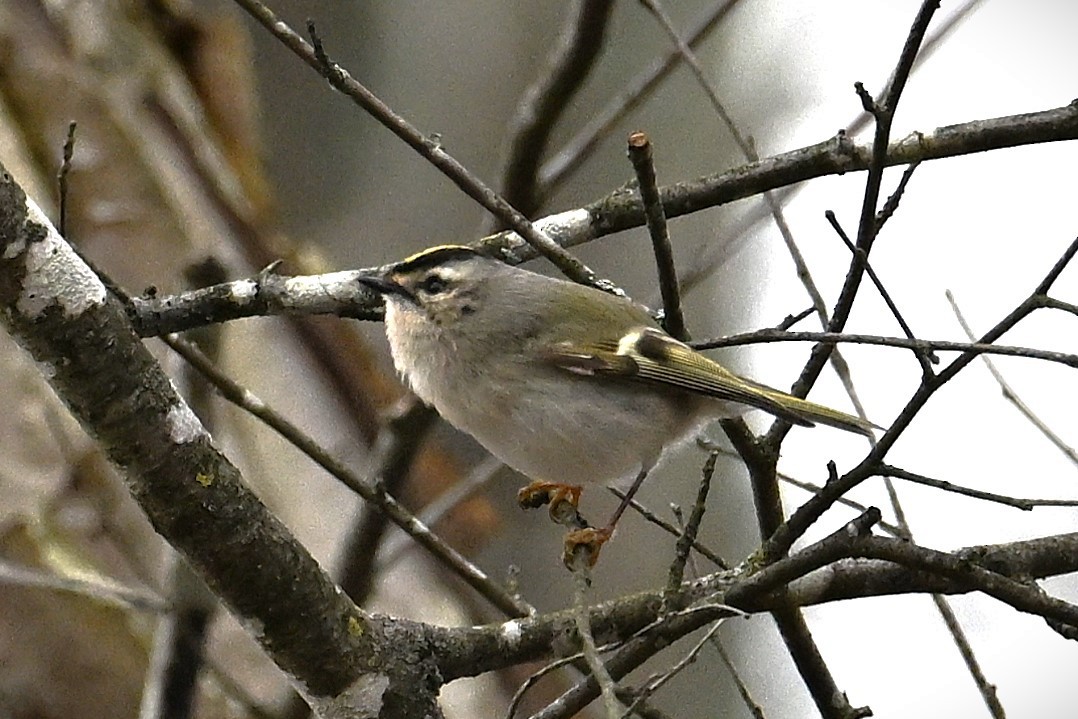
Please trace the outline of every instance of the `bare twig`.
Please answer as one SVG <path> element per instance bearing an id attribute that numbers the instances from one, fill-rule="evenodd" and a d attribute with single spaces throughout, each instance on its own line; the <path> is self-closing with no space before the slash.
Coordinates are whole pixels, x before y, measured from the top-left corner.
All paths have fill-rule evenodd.
<path id="1" fill-rule="evenodd" d="M 1006 713 L 998 698 L 995 686 L 986 677 L 962 627 L 950 604 L 945 597 L 939 594 L 932 594 L 933 601 L 955 643 L 966 666 L 993 719 L 1005 719 Z"/>
<path id="2" fill-rule="evenodd" d="M 659 645 L 669 643 L 721 617 L 737 614 L 736 610 L 725 607 L 714 607 L 677 615 L 655 625 L 631 640 L 606 662 L 605 666 L 613 681 L 618 681 L 653 655 Z M 542 710 L 533 715 L 531 719 L 554 719 L 558 717 L 571 717 L 599 695 L 598 684 L 590 677 L 568 690 Z"/>
<path id="3" fill-rule="evenodd" d="M 778 479 L 783 482 L 813 494 L 819 493 L 822 488 L 818 485 L 804 481 L 782 472 L 776 472 Z M 700 446 L 709 451 L 716 452 L 724 456 L 735 458 L 741 458 L 735 451 L 722 447 L 710 441 L 697 439 Z M 866 512 L 869 508 L 865 505 L 845 497 L 840 497 L 836 502 L 860 513 Z M 876 526 L 894 536 L 899 537 L 905 536 L 903 532 L 899 527 L 881 520 Z"/>
<path id="4" fill-rule="evenodd" d="M 68 238 L 67 225 L 67 203 L 69 186 L 68 181 L 74 149 L 77 123 L 73 121 L 69 123 L 67 135 L 63 148 L 62 159 L 57 177 L 60 201 L 59 206 L 58 231 L 61 236 Z"/>
<path id="5" fill-rule="evenodd" d="M 614 681 L 600 658 L 594 637 L 591 630 L 589 613 L 585 598 L 591 584 L 590 573 L 590 561 L 584 553 L 577 553 L 574 557 L 572 569 L 574 578 L 574 593 L 573 614 L 575 626 L 581 642 L 583 655 L 593 679 L 597 682 L 603 701 L 606 719 L 618 719 L 622 714 L 624 707 L 616 696 L 617 689 Z"/>
<path id="6" fill-rule="evenodd" d="M 1078 500 L 1042 499 L 1030 499 L 1013 497 L 984 491 L 958 485 L 951 482 L 932 478 L 896 467 L 884 464 L 878 468 L 878 475 L 897 478 L 949 492 L 991 502 L 1002 504 L 1026 511 L 1030 511 L 1036 507 L 1071 507 L 1078 506 Z"/>
<path id="7" fill-rule="evenodd" d="M 1078 355 L 1032 348 L 976 342 L 958 342 L 942 340 L 915 339 L 848 333 L 785 331 L 766 328 L 761 330 L 691 343 L 695 349 L 709 349 L 758 343 L 794 341 L 807 341 L 825 343 L 846 343 L 904 348 L 919 351 L 934 350 L 970 353 L 978 356 L 983 354 L 1022 357 L 1058 363 L 1073 368 L 1078 368 Z"/>
<path id="8" fill-rule="evenodd" d="M 886 166 L 891 126 L 898 103 L 931 20 L 939 5 L 938 0 L 924 0 L 911 27 L 891 80 L 878 103 L 869 96 L 860 83 L 854 84 L 865 108 L 873 115 L 876 125 L 857 234 L 856 246 L 859 251 L 851 263 L 826 330 L 834 332 L 841 331 L 845 326 L 864 273 L 864 262 L 868 257 L 877 233 L 876 216 L 883 172 Z M 791 391 L 798 396 L 805 396 L 818 377 L 831 352 L 831 345 L 816 345 Z M 775 448 L 792 426 L 787 422 L 777 421 L 769 432 L 766 441 Z"/>
<path id="9" fill-rule="evenodd" d="M 676 544 L 675 558 L 669 569 L 666 587 L 666 594 L 675 592 L 683 580 L 685 567 L 691 548 L 696 539 L 697 533 L 705 511 L 708 496 L 718 457 L 718 453 L 713 451 L 709 455 L 702 469 L 702 475 L 696 499 L 689 517 Z"/>
<path id="10" fill-rule="evenodd" d="M 989 358 L 984 356 L 983 361 L 1000 387 L 1005 398 L 1009 401 L 1058 449 L 1074 463 L 1078 466 L 1078 453 L 1047 425 L 1017 394 Z M 964 332 L 972 341 L 975 337 L 966 319 L 958 306 L 953 294 L 948 290 L 945 295 L 956 317 Z"/>
<path id="11" fill-rule="evenodd" d="M 286 47 L 326 79 L 332 87 L 345 95 L 433 165 L 470 197 L 515 231 L 538 252 L 552 262 L 567 276 L 581 283 L 612 288 L 599 280 L 592 271 L 531 224 L 526 217 L 513 207 L 478 177 L 443 149 L 439 138 L 427 137 L 327 56 L 312 24 L 307 25 L 313 41 L 308 43 L 264 4 L 256 0 L 234 0 Z"/>
<path id="12" fill-rule="evenodd" d="M 683 60 L 683 56 L 676 50 L 671 50 L 626 84 L 625 89 L 606 106 L 592 114 L 592 119 L 549 160 L 540 169 L 540 197 L 547 197 L 594 153 L 602 139 L 610 134 L 619 121 L 655 90 Z M 688 34 L 686 41 L 691 48 L 700 43 L 737 4 L 737 0 L 721 0 L 705 10 Z"/>
<path id="13" fill-rule="evenodd" d="M 526 693 L 540 681 L 545 676 L 555 671 L 563 668 L 583 658 L 583 653 L 578 653 L 553 661 L 530 675 L 513 694 L 506 711 L 505 719 L 513 719 Z"/>
<path id="14" fill-rule="evenodd" d="M 787 315 L 774 329 L 781 331 L 789 330 L 792 327 L 815 312 L 815 308 L 811 306 L 796 314 Z"/>
<path id="15" fill-rule="evenodd" d="M 680 659 L 668 670 L 657 676 L 652 677 L 634 699 L 633 703 L 623 715 L 622 719 L 629 716 L 636 707 L 647 699 L 694 662 L 701 651 L 714 640 L 716 635 L 724 620 L 719 620 L 712 625 L 701 639 Z"/>
<path id="16" fill-rule="evenodd" d="M 899 203 L 911 178 L 915 170 L 920 166 L 920 162 L 913 162 L 905 168 L 898 184 L 896 188 L 885 202 L 883 207 L 877 215 L 876 220 L 876 232 L 878 233 L 898 208 Z"/>
<path id="17" fill-rule="evenodd" d="M 767 719 L 762 708 L 751 695 L 747 685 L 737 669 L 719 637 L 714 637 L 711 643 L 715 648 L 717 653 L 730 675 L 745 706 L 754 719 Z"/>
<path id="18" fill-rule="evenodd" d="M 687 341 L 689 337 L 681 305 L 681 297 L 668 227 L 659 192 L 652 154 L 652 147 L 648 136 L 642 132 L 633 132 L 628 139 L 628 156 L 635 171 L 657 266 L 659 285 L 663 301 L 663 327 L 670 334 L 681 341 Z"/>
<path id="19" fill-rule="evenodd" d="M 682 530 L 658 516 L 635 499 L 630 499 L 629 506 L 636 511 L 647 521 L 657 526 L 675 537 L 681 537 Z M 729 569 L 728 563 L 706 546 L 702 544 L 697 540 L 693 540 L 692 548 L 717 566 L 722 569 Z M 610 486 L 609 490 L 620 499 L 625 499 L 625 492 Z"/>
<path id="20" fill-rule="evenodd" d="M 836 233 L 853 255 L 858 258 L 864 263 L 865 270 L 907 338 L 911 340 L 916 339 L 904 318 L 865 255 L 851 241 L 838 221 L 833 211 L 826 210 L 825 217 Z M 938 363 L 938 358 L 933 355 L 930 350 L 914 352 L 922 368 L 923 375 L 930 376 L 933 372 L 931 364 Z"/>
<path id="21" fill-rule="evenodd" d="M 447 545 L 378 485 L 358 476 L 318 444 L 298 427 L 280 415 L 249 391 L 218 371 L 198 350 L 178 338 L 169 336 L 162 339 L 173 349 L 199 370 L 221 393 L 225 398 L 258 418 L 272 428 L 317 464 L 388 516 L 390 520 L 441 561 L 481 595 L 509 616 L 528 616 L 534 611 L 527 603 L 507 591 L 459 553 Z"/>

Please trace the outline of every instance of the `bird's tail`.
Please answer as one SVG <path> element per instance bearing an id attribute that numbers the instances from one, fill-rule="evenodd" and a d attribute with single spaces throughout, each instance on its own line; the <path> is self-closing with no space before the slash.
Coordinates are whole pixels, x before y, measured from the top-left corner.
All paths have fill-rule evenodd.
<path id="1" fill-rule="evenodd" d="M 761 400 L 758 404 L 749 400 L 745 402 L 795 424 L 805 426 L 821 424 L 870 437 L 874 437 L 874 430 L 883 430 L 878 425 L 855 416 L 818 404 L 808 401 L 769 387 L 750 382 L 757 391 Z"/>

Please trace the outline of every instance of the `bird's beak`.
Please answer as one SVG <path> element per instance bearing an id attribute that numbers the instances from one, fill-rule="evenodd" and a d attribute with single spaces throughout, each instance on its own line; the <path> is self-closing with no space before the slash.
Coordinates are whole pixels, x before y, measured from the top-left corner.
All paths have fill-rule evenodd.
<path id="1" fill-rule="evenodd" d="M 362 275 L 357 278 L 359 283 L 384 296 L 396 296 L 405 298 L 410 300 L 413 299 L 412 293 L 403 286 L 385 274 L 375 274 L 371 275 Z"/>

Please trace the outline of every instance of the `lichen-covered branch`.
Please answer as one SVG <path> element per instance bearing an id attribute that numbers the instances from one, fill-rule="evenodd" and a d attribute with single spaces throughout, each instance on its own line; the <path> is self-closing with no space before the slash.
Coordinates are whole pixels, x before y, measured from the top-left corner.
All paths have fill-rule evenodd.
<path id="1" fill-rule="evenodd" d="M 384 635 L 389 623 L 363 613 L 342 594 L 287 529 L 243 483 L 238 470 L 214 446 L 209 435 L 131 327 L 125 311 L 5 170 L 0 166 L 0 322 L 37 361 L 55 391 L 86 430 L 124 472 L 128 486 L 158 532 L 179 550 L 313 705 L 327 711 L 341 710 L 340 716 L 363 716 L 357 707 L 366 702 L 375 707 L 395 703 L 403 716 L 422 716 L 416 706 L 430 712 L 437 692 L 425 694 L 414 687 L 424 685 L 423 662 L 395 662 L 389 647 L 399 647 L 405 626 L 394 623 L 395 641 L 387 644 Z"/>

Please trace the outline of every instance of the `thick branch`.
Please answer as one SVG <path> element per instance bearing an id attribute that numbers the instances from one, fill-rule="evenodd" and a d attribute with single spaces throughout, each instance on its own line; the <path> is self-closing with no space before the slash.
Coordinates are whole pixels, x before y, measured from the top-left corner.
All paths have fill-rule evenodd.
<path id="1" fill-rule="evenodd" d="M 434 693 L 423 698 L 413 689 L 423 678 L 418 665 L 393 661 L 395 649 L 403 646 L 404 627 L 391 644 L 383 638 L 388 624 L 363 613 L 335 587 L 315 561 L 243 483 L 238 470 L 213 446 L 210 436 L 134 332 L 120 302 L 111 295 L 7 173 L 0 166 L 0 321 L 45 371 L 51 385 L 77 419 L 124 472 L 128 486 L 158 532 L 180 551 L 313 704 L 344 716 L 359 716 L 353 709 L 361 700 L 402 707 L 400 717 L 433 711 Z"/>
<path id="2" fill-rule="evenodd" d="M 875 559 L 849 559 L 858 556 L 893 550 L 893 544 L 859 546 L 856 537 L 842 538 L 841 531 L 831 537 L 779 561 L 752 575 L 740 570 L 718 572 L 683 584 L 678 592 L 667 596 L 667 608 L 672 619 L 692 614 L 692 621 L 680 625 L 687 632 L 731 613 L 729 607 L 749 613 L 771 612 L 777 608 L 806 606 L 865 596 L 887 596 L 924 593 L 961 594 L 984 589 L 979 579 L 989 575 L 1002 580 L 1023 582 L 1078 572 L 1078 532 L 1004 544 L 975 546 L 944 553 L 909 543 L 901 564 Z M 475 675 L 533 660 L 573 654 L 576 650 L 572 614 L 569 610 L 475 628 L 437 629 L 432 645 L 438 648 L 440 669 L 445 680 Z M 626 640 L 659 621 L 664 599 L 662 590 L 639 593 L 591 608 L 590 624 L 599 644 Z M 944 558 L 967 571 L 960 573 L 944 572 Z M 663 638 L 671 641 L 681 635 L 664 628 Z M 928 566 L 943 568 L 932 572 Z"/>

